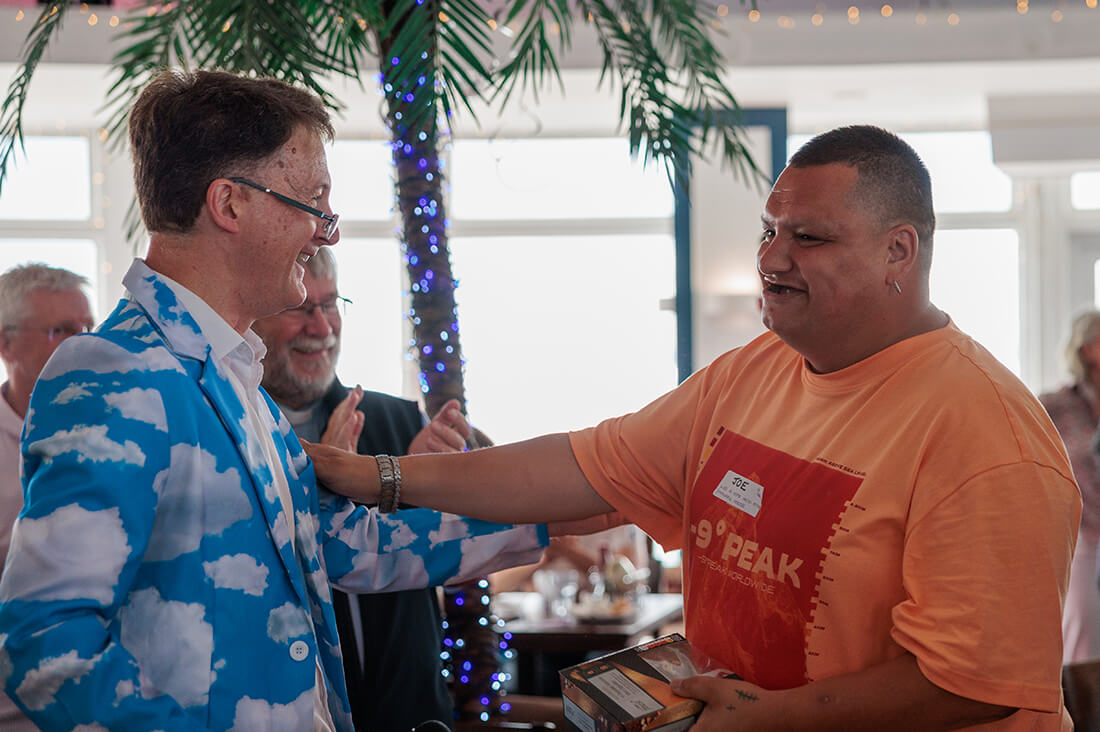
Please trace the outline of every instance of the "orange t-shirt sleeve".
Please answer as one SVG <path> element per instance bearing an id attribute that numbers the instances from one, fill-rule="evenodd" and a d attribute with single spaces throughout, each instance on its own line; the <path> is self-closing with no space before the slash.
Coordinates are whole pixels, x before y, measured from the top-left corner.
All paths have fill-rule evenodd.
<path id="1" fill-rule="evenodd" d="M 695 464 L 693 442 L 705 377 L 705 372 L 699 372 L 672 391 L 664 395 L 637 412 L 606 420 L 595 427 L 569 434 L 570 443 L 579 466 L 592 486 L 604 499 L 650 535 L 667 550 L 679 549 L 682 542 L 685 496 L 689 486 L 689 473 Z"/>
<path id="2" fill-rule="evenodd" d="M 1059 625 L 1048 620 L 1060 616 L 1079 513 L 1075 488 L 1062 472 L 1036 463 L 1022 462 L 996 468 L 975 476 L 931 506 L 913 505 L 914 515 L 907 532 L 902 572 L 907 599 L 892 609 L 894 641 L 916 656 L 924 675 L 935 684 L 961 696 L 991 703 L 1055 713 L 1060 707 L 1061 638 Z"/>

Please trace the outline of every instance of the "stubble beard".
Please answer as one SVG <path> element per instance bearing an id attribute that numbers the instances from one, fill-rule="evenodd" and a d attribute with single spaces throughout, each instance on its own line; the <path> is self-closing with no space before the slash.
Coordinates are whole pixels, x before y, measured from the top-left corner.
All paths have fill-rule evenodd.
<path id="1" fill-rule="evenodd" d="M 319 400 L 328 390 L 335 379 L 335 364 L 339 354 L 340 342 L 334 335 L 324 339 L 299 337 L 288 342 L 277 352 L 269 351 L 264 359 L 264 373 L 262 385 L 275 400 L 293 409 L 300 409 Z M 328 350 L 322 368 L 314 375 L 302 373 L 294 366 L 291 354 L 295 346 L 304 346 L 315 347 L 320 346 Z"/>

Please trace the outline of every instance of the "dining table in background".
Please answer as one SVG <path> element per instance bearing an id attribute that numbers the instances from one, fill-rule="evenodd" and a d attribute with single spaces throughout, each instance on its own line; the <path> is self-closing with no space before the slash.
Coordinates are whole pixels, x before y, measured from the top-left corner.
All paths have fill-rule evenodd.
<path id="1" fill-rule="evenodd" d="M 560 669 L 594 654 L 608 653 L 635 645 L 656 636 L 663 627 L 682 619 L 683 603 L 680 593 L 646 593 L 636 597 L 635 611 L 623 619 L 588 621 L 570 615 L 559 616 L 546 612 L 544 599 L 537 592 L 505 592 L 494 597 L 495 610 L 506 622 L 496 630 L 516 653 L 516 688 L 517 693 L 555 696 L 560 693 L 556 675 Z"/>

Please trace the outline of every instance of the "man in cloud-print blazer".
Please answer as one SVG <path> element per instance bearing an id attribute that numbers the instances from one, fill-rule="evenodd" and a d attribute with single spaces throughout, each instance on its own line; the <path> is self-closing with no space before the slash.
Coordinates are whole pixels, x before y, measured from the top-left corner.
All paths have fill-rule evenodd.
<path id="1" fill-rule="evenodd" d="M 296 539 L 293 543 L 263 452 L 245 427 L 246 412 L 196 321 L 164 279 L 138 259 L 124 281 L 132 297 L 122 302 L 96 333 L 67 340 L 45 369 L 35 391 L 23 434 L 26 506 L 16 526 L 8 569 L 0 586 L 0 680 L 22 709 L 45 730 L 314 730 L 315 687 L 319 677 L 337 731 L 351 728 L 329 583 L 352 592 L 405 589 L 465 579 L 501 567 L 537 560 L 547 540 L 545 527 L 508 527 L 417 509 L 384 516 L 315 488 L 313 469 L 285 419 L 264 394 L 276 427 L 274 442 L 290 483 Z"/>

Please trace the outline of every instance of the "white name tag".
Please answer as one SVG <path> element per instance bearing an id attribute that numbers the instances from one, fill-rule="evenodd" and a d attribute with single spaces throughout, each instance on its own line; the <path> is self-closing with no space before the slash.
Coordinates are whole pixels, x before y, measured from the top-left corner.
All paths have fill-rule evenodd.
<path id="1" fill-rule="evenodd" d="M 732 471 L 728 471 L 712 494 L 717 497 L 756 518 L 762 504 L 763 486 L 751 480 Z"/>

